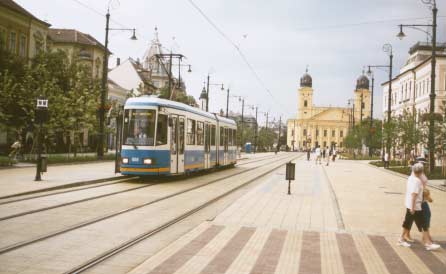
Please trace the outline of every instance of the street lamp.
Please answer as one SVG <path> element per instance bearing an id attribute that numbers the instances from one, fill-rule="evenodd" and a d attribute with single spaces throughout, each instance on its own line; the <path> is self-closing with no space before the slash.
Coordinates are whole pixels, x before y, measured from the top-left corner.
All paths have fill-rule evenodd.
<path id="1" fill-rule="evenodd" d="M 389 54 L 389 65 L 369 65 L 368 68 L 367 74 L 372 76 L 373 77 L 373 73 L 371 69 L 372 68 L 388 68 L 389 70 L 388 77 L 389 75 L 388 84 L 389 82 L 388 95 L 387 116 L 387 123 L 389 124 L 391 121 L 391 109 L 392 87 L 392 81 L 393 59 L 393 52 L 392 45 L 387 43 L 383 45 L 383 51 Z M 390 136 L 388 133 L 386 144 L 386 149 L 390 158 L 391 153 L 390 152 Z M 374 82 L 373 84 L 374 79 L 372 78 L 372 110 L 373 108 L 373 88 Z M 371 124 L 373 123 L 371 119 Z"/>
<path id="2" fill-rule="evenodd" d="M 370 140 L 369 155 L 371 158 L 373 153 L 371 145 L 372 139 L 372 135 L 374 134 L 373 123 L 373 116 L 374 98 L 374 74 L 372 70 L 371 72 L 371 68 L 369 65 L 368 68 L 367 74 L 371 79 L 371 106 L 370 117 L 369 136 Z"/>
<path id="3" fill-rule="evenodd" d="M 401 24 L 399 25 L 400 31 L 397 36 L 399 39 L 403 39 L 406 35 L 403 31 L 403 27 L 407 27 L 415 29 L 423 32 L 428 34 L 431 38 L 432 43 L 431 76 L 430 104 L 429 119 L 429 133 L 428 138 L 429 160 L 429 168 L 430 172 L 433 172 L 435 167 L 434 151 L 435 149 L 435 137 L 434 133 L 435 125 L 435 119 L 434 115 L 435 111 L 435 79 L 436 75 L 435 71 L 436 67 L 436 43 L 437 15 L 438 10 L 436 6 L 436 0 L 421 0 L 421 2 L 427 5 L 430 5 L 432 9 L 432 24 L 409 24 L 411 25 Z M 418 27 L 432 27 L 432 34 L 431 34 Z"/>
<path id="4" fill-rule="evenodd" d="M 100 104 L 99 115 L 99 124 L 98 145 L 98 149 L 97 154 L 99 159 L 102 159 L 104 152 L 104 147 L 105 125 L 105 113 L 107 93 L 108 68 L 108 54 L 109 56 L 108 47 L 108 36 L 110 30 L 128 31 L 132 31 L 132 36 L 129 38 L 132 40 L 137 40 L 136 36 L 136 32 L 135 28 L 129 29 L 131 28 L 118 28 L 120 29 L 109 28 L 110 14 L 108 8 L 106 18 L 105 37 L 103 61 L 103 66 L 101 88 Z"/>
<path id="5" fill-rule="evenodd" d="M 40 96 L 37 100 L 36 108 L 35 113 L 35 121 L 40 124 L 39 125 L 39 130 L 37 138 L 38 143 L 37 148 L 37 159 L 36 172 L 35 181 L 41 181 L 41 173 L 46 170 L 45 169 L 42 164 L 42 151 L 44 139 L 43 136 L 43 123 L 47 121 L 48 119 L 48 100 L 44 97 Z"/>
<path id="6" fill-rule="evenodd" d="M 207 86 L 206 93 L 207 97 L 206 104 L 206 110 L 208 113 L 209 109 L 209 88 L 211 85 L 214 86 L 219 86 L 221 85 L 221 90 L 224 91 L 224 86 L 223 84 L 218 84 L 210 83 L 210 74 L 208 74 L 207 79 Z"/>

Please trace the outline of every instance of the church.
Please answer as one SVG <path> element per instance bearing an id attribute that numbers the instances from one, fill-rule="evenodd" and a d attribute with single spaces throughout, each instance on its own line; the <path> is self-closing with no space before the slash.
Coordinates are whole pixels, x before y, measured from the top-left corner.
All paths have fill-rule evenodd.
<path id="1" fill-rule="evenodd" d="M 347 135 L 349 130 L 352 126 L 370 118 L 371 108 L 371 98 L 369 86 L 369 80 L 365 75 L 361 75 L 357 80 L 354 92 L 354 99 L 349 101 L 348 107 L 331 107 L 316 106 L 313 101 L 313 97 L 314 91 L 312 87 L 312 78 L 308 73 L 308 68 L 305 74 L 301 77 L 298 92 L 297 113 L 294 119 L 288 119 L 287 124 L 287 146 L 293 151 L 300 151 L 309 149 L 313 149 L 318 146 L 325 147 L 329 146 L 341 150 L 344 148 L 344 139 Z"/>

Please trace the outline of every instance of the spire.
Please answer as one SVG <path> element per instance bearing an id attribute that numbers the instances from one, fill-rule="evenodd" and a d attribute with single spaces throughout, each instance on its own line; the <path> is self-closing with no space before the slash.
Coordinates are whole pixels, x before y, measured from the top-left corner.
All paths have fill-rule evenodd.
<path id="1" fill-rule="evenodd" d="M 158 54 L 162 54 L 162 49 L 161 51 L 162 46 L 159 40 L 158 31 L 157 25 L 156 27 L 155 25 L 154 32 L 154 37 L 150 43 L 148 48 L 146 51 L 143 56 L 143 68 L 146 69 L 150 69 L 152 63 L 152 66 L 157 64 L 153 64 L 157 62 L 156 58 L 153 57 Z"/>
<path id="2" fill-rule="evenodd" d="M 306 72 L 308 75 L 308 70 L 309 66 L 307 63 L 306 68 Z"/>
<path id="3" fill-rule="evenodd" d="M 160 44 L 159 39 L 158 33 L 158 29 L 156 25 L 154 29 L 155 30 L 154 37 L 153 41 L 152 39 L 152 44 Z"/>

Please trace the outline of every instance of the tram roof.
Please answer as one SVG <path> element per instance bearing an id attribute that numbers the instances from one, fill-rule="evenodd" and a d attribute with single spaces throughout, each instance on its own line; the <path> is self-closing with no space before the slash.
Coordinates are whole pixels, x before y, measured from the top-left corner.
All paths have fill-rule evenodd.
<path id="1" fill-rule="evenodd" d="M 139 96 L 141 97 L 130 98 L 126 100 L 125 107 L 126 108 L 138 106 L 159 106 L 172 108 L 189 112 L 209 118 L 216 119 L 216 115 L 218 120 L 229 124 L 236 125 L 236 123 L 234 120 L 210 113 L 183 103 L 178 102 L 160 98 L 153 96 Z"/>

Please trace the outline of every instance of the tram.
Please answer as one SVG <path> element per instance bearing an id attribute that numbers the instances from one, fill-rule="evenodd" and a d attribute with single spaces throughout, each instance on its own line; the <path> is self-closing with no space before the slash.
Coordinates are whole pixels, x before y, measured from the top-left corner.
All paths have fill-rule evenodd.
<path id="1" fill-rule="evenodd" d="M 236 162 L 237 149 L 236 144 L 236 125 L 235 121 L 202 110 L 185 104 L 150 96 L 142 96 L 135 98 L 130 98 L 125 102 L 122 129 L 121 162 L 120 173 L 126 175 L 178 175 L 192 173 L 202 170 L 213 169 L 226 166 L 233 166 Z"/>

